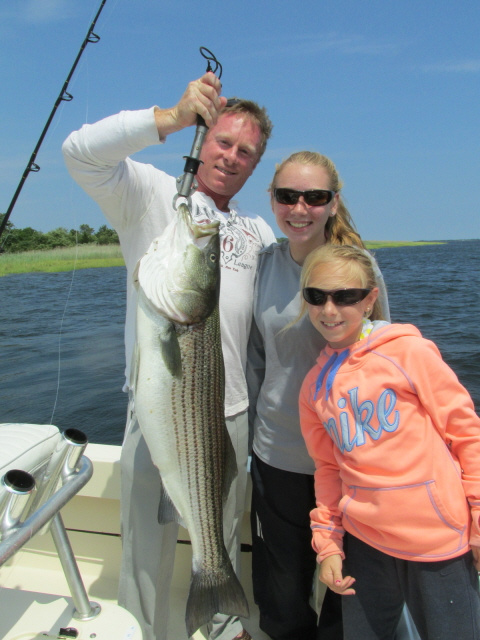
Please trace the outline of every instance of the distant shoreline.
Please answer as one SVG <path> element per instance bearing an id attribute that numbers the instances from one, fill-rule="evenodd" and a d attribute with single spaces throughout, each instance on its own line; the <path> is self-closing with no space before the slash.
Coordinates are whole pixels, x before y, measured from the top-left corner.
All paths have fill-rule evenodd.
<path id="1" fill-rule="evenodd" d="M 119 245 L 98 245 L 89 244 L 73 247 L 15 253 L 0 253 L 0 277 L 7 275 L 40 272 L 62 272 L 90 268 L 113 267 L 124 266 L 124 262 Z M 387 241 L 364 241 L 368 249 L 375 249 L 393 247 L 443 244 L 444 241 L 393 242 Z"/>
<path id="2" fill-rule="evenodd" d="M 119 245 L 105 245 L 82 244 L 71 247 L 32 251 L 17 253 L 0 253 L 0 276 L 26 273 L 43 272 L 62 272 L 88 268 L 124 266 L 124 261 Z"/>

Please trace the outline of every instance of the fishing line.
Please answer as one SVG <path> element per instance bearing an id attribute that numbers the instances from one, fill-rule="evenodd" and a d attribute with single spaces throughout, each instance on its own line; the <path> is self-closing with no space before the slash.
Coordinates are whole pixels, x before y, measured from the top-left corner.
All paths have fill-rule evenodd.
<path id="1" fill-rule="evenodd" d="M 70 211 L 73 212 L 73 224 L 75 232 L 75 255 L 71 278 L 68 288 L 66 301 L 65 302 L 58 335 L 57 383 L 54 403 L 50 420 L 50 424 L 53 424 L 55 412 L 57 407 L 61 382 L 62 362 L 62 343 L 64 322 L 67 314 L 67 310 L 73 289 L 77 267 L 79 254 L 79 239 L 78 228 L 79 224 L 77 200 L 74 196 L 75 183 L 70 180 Z M 88 117 L 90 102 L 90 73 L 89 58 L 87 57 L 81 61 L 78 74 L 72 85 L 78 81 L 82 74 L 85 74 L 87 79 L 86 88 L 84 122 L 88 123 Z M 102 28 L 105 33 L 109 31 L 111 17 L 119 1 L 120 0 L 116 0 L 110 7 L 110 14 L 106 16 L 105 23 L 109 23 Z M 64 104 L 59 112 L 63 115 Z"/>
<path id="2" fill-rule="evenodd" d="M 54 416 L 58 402 L 61 380 L 62 358 L 62 346 L 63 328 L 68 306 L 72 292 L 77 268 L 79 251 L 79 240 L 78 225 L 79 223 L 77 201 L 74 197 L 73 192 L 75 188 L 73 181 L 70 181 L 70 188 L 69 192 L 70 196 L 70 210 L 73 214 L 73 222 L 75 233 L 75 254 L 73 266 L 71 273 L 71 277 L 66 299 L 60 324 L 58 335 L 57 384 L 55 398 L 52 413 L 49 424 L 53 424 Z M 88 122 L 88 115 L 90 99 L 89 91 L 90 87 L 89 82 L 87 84 L 87 94 L 85 100 L 85 122 Z M 88 60 L 84 61 L 87 66 L 87 78 L 89 78 Z"/>
<path id="3" fill-rule="evenodd" d="M 53 421 L 58 401 L 61 375 L 61 354 L 62 344 L 63 326 L 73 286 L 76 270 L 76 266 L 78 258 L 78 232 L 76 235 L 76 249 L 74 265 L 72 272 L 70 283 L 60 325 L 58 337 L 58 355 L 57 378 L 57 384 L 54 404 L 50 420 L 50 424 L 53 424 Z"/>
<path id="4" fill-rule="evenodd" d="M 58 334 L 57 367 L 57 382 L 54 402 L 50 420 L 50 424 L 54 424 L 54 417 L 58 403 L 60 390 L 62 367 L 62 347 L 63 329 L 69 303 L 72 294 L 77 267 L 79 252 L 79 239 L 78 226 L 79 222 L 77 205 L 75 206 L 76 200 L 73 193 L 75 187 L 73 181 L 70 181 L 70 211 L 73 212 L 73 227 L 75 231 L 75 254 L 73 267 L 71 273 L 71 277 L 64 306 Z M 74 80 L 73 85 L 74 87 L 82 73 L 86 75 L 87 81 L 85 103 L 85 113 L 84 122 L 88 122 L 88 117 L 90 101 L 90 77 L 89 58 L 81 60 L 78 76 Z M 114 9 L 117 5 L 119 0 L 115 1 L 107 21 L 109 21 Z M 61 104 L 60 115 L 59 122 L 61 121 L 65 105 Z M 102 2 L 102 7 L 106 2 Z M 96 15 L 98 19 L 99 11 Z M 59 121 L 55 126 L 58 127 Z"/>

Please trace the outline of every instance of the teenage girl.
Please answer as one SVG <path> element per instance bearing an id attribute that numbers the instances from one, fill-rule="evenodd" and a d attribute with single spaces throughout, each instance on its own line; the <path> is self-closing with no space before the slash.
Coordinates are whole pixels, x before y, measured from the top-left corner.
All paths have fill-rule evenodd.
<path id="1" fill-rule="evenodd" d="M 301 302 L 299 287 L 303 261 L 313 249 L 328 243 L 364 246 L 342 197 L 342 183 L 334 163 L 324 155 L 309 151 L 293 153 L 276 168 L 270 188 L 271 204 L 278 226 L 286 240 L 271 245 L 260 253 L 255 283 L 252 328 L 248 347 L 247 378 L 249 389 L 249 419 L 253 437 L 252 472 L 252 556 L 254 597 L 260 612 L 260 627 L 274 640 L 342 640 L 341 617 L 341 597 L 327 590 L 319 624 L 310 603 L 314 571 L 316 566 L 308 514 L 315 504 L 313 473 L 315 469 L 301 434 L 298 407 L 299 387 L 325 342 L 306 317 L 287 332 L 284 328 L 298 316 Z M 383 312 L 388 316 L 387 296 L 383 285 Z M 378 270 L 378 281 L 383 281 Z"/>
<path id="2" fill-rule="evenodd" d="M 320 567 L 319 579 L 334 591 L 348 597 L 342 598 L 344 640 L 391 640 L 406 601 L 422 640 L 480 639 L 480 602 L 477 570 L 480 566 L 480 422 L 468 393 L 444 361 L 436 345 L 422 337 L 417 327 L 376 321 L 378 289 L 369 257 L 356 247 L 326 245 L 310 253 L 303 266 L 301 281 L 304 304 L 312 323 L 328 343 L 305 379 L 300 394 L 300 424 L 309 453 L 315 461 L 315 490 L 317 507 L 310 512 L 314 547 Z"/>

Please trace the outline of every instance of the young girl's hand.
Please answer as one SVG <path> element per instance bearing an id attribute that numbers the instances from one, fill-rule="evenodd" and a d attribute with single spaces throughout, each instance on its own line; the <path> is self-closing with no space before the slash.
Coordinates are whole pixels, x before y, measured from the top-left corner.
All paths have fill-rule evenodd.
<path id="1" fill-rule="evenodd" d="M 319 577 L 320 581 L 327 585 L 331 590 L 341 595 L 355 595 L 355 590 L 351 587 L 356 580 L 352 577 L 348 576 L 344 578 L 342 574 L 342 559 L 340 555 L 331 555 L 323 560 L 320 565 Z"/>
<path id="2" fill-rule="evenodd" d="M 474 546 L 472 546 L 472 552 L 474 561 L 474 565 L 478 572 L 479 570 L 480 572 L 480 547 Z"/>

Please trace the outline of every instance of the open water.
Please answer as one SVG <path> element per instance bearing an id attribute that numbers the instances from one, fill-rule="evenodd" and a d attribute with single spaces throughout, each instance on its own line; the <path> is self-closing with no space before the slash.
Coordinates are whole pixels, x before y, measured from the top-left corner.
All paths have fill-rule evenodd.
<path id="1" fill-rule="evenodd" d="M 0 422 L 54 423 L 61 429 L 75 427 L 84 431 L 92 442 L 120 444 L 123 436 L 127 401 L 126 394 L 122 393 L 124 362 L 123 337 L 125 286 L 125 268 L 100 268 L 66 273 L 13 275 L 0 278 Z M 452 241 L 438 245 L 378 249 L 375 254 L 387 284 L 392 320 L 416 324 L 425 336 L 437 343 L 445 359 L 471 394 L 480 413 L 480 240 Z"/>

